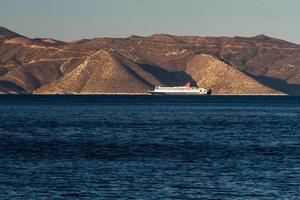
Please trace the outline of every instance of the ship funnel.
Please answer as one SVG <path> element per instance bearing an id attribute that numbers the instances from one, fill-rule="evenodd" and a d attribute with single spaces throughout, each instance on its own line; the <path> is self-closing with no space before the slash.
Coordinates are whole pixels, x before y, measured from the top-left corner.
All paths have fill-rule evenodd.
<path id="1" fill-rule="evenodd" d="M 192 87 L 191 83 L 189 81 L 185 86 L 185 87 L 190 88 Z"/>

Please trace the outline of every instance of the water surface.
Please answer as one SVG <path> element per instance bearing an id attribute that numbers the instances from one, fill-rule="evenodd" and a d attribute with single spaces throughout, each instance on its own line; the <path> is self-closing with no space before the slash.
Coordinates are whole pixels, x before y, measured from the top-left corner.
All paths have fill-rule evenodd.
<path id="1" fill-rule="evenodd" d="M 0 96 L 0 199 L 150 199 L 298 199 L 300 190 L 300 97 L 276 96 L 269 97 L 227 96 L 184 97 L 146 96 Z"/>

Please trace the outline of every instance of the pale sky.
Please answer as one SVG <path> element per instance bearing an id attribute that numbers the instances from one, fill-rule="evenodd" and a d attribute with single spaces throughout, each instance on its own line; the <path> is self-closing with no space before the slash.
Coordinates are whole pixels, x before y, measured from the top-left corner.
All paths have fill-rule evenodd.
<path id="1" fill-rule="evenodd" d="M 146 36 L 155 33 L 165 33 L 175 35 L 227 36 L 251 36 L 263 34 L 300 44 L 300 0 L 0 0 L 0 25 L 27 36 L 32 37 L 50 37 L 55 39 L 71 41 L 85 38 L 104 37 L 126 37 L 132 35 L 137 35 Z"/>

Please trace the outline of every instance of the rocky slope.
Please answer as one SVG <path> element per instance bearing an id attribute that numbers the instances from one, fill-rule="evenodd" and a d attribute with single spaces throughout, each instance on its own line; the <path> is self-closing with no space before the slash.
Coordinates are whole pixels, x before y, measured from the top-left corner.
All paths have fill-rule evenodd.
<path id="1" fill-rule="evenodd" d="M 190 82 L 195 85 L 212 88 L 214 94 L 279 94 L 283 93 L 295 95 L 300 93 L 300 46 L 295 44 L 261 35 L 249 38 L 237 37 L 222 37 L 174 36 L 162 34 L 157 34 L 147 37 L 132 36 L 128 38 L 99 38 L 77 41 L 69 43 L 46 38 L 38 39 L 30 39 L 10 31 L 4 28 L 0 28 L 0 93 L 64 94 L 90 94 L 113 93 L 145 93 L 156 85 L 176 86 Z"/>

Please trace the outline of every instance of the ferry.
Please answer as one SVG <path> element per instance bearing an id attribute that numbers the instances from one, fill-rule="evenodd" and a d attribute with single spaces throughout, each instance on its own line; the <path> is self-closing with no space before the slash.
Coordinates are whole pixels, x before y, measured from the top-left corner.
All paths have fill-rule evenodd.
<path id="1" fill-rule="evenodd" d="M 149 91 L 150 94 L 155 95 L 210 95 L 212 90 L 204 88 L 192 87 L 191 83 L 190 82 L 183 86 L 173 87 L 168 87 L 156 86 L 154 90 L 153 91 Z"/>

